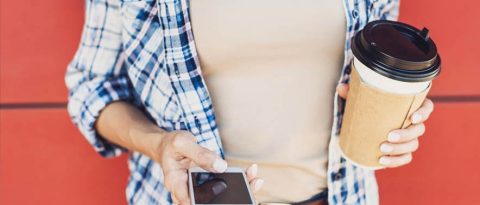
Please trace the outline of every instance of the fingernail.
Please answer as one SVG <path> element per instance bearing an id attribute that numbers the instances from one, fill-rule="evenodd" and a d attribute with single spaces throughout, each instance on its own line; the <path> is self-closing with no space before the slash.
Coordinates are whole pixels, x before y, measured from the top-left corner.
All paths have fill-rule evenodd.
<path id="1" fill-rule="evenodd" d="M 392 162 L 390 160 L 384 157 L 381 157 L 379 161 L 380 164 L 384 165 L 388 165 Z"/>
<path id="2" fill-rule="evenodd" d="M 254 164 L 250 167 L 249 171 L 251 176 L 256 176 L 258 171 L 258 165 L 256 164 Z"/>
<path id="3" fill-rule="evenodd" d="M 419 123 L 423 118 L 424 117 L 420 114 L 416 113 L 414 113 L 412 117 L 412 123 Z"/>
<path id="4" fill-rule="evenodd" d="M 255 191 L 261 190 L 260 189 L 263 185 L 264 184 L 264 180 L 262 179 L 258 179 L 255 183 Z"/>
<path id="5" fill-rule="evenodd" d="M 389 152 L 393 151 L 393 147 L 389 145 L 385 144 L 382 144 L 380 148 L 381 152 L 386 153 L 391 153 Z"/>
<path id="6" fill-rule="evenodd" d="M 226 190 L 227 186 L 228 185 L 224 182 L 219 182 L 215 184 L 214 185 L 212 188 L 212 190 L 215 196 L 220 194 L 221 193 Z"/>
<path id="7" fill-rule="evenodd" d="M 215 160 L 213 164 L 213 168 L 218 172 L 222 173 L 223 172 L 227 169 L 227 163 L 223 160 L 219 158 L 215 159 Z"/>
<path id="8" fill-rule="evenodd" d="M 388 134 L 388 141 L 392 142 L 396 142 L 400 140 L 400 136 L 399 134 L 395 132 L 392 132 Z"/>

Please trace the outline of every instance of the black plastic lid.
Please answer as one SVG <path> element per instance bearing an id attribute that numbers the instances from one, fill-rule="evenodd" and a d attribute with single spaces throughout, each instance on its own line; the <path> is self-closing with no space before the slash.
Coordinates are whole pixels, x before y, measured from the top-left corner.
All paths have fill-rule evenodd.
<path id="1" fill-rule="evenodd" d="M 408 82 L 420 82 L 429 81 L 436 77 L 440 72 L 441 61 L 435 44 L 428 34 L 429 30 L 425 28 L 421 31 L 407 24 L 398 22 L 382 20 L 374 21 L 367 24 L 364 29 L 355 35 L 352 40 L 352 50 L 354 55 L 364 64 L 371 69 L 382 75 L 396 80 Z"/>

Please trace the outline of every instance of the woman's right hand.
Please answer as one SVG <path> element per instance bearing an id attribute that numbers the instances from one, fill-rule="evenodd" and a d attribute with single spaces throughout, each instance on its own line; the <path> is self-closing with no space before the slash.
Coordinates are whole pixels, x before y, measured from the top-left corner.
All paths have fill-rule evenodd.
<path id="1" fill-rule="evenodd" d="M 188 176 L 187 169 L 193 166 L 198 166 L 211 172 L 219 173 L 224 172 L 227 168 L 227 162 L 215 153 L 197 144 L 196 139 L 190 132 L 182 130 L 175 131 L 168 132 L 159 137 L 157 143 L 153 144 L 150 154 L 150 157 L 160 164 L 162 168 L 164 176 L 164 186 L 171 192 L 172 198 L 174 203 L 179 204 L 186 205 L 190 204 L 188 189 Z"/>
<path id="2" fill-rule="evenodd" d="M 196 138 L 189 132 L 182 130 L 167 132 L 153 123 L 136 107 L 127 102 L 117 101 L 106 106 L 101 113 L 96 123 L 95 127 L 102 137 L 113 143 L 132 151 L 136 151 L 147 155 L 161 165 L 164 176 L 164 184 L 170 192 L 175 203 L 188 205 L 190 203 L 188 191 L 188 176 L 187 169 L 193 166 L 199 166 L 206 170 L 213 172 L 224 172 L 227 168 L 227 164 L 220 156 L 196 143 Z M 256 178 L 257 166 L 251 166 L 247 171 L 247 177 L 254 192 L 260 188 L 263 180 Z"/>

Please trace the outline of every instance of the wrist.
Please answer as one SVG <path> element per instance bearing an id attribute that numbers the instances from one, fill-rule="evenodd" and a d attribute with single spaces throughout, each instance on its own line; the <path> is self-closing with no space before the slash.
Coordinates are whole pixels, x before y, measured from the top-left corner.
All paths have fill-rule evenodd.
<path id="1" fill-rule="evenodd" d="M 151 126 L 143 127 L 134 127 L 129 130 L 129 138 L 132 139 L 132 143 L 135 147 L 135 151 L 136 150 L 148 156 L 153 159 L 157 158 L 158 154 L 158 148 L 161 141 L 167 132 L 153 124 Z"/>

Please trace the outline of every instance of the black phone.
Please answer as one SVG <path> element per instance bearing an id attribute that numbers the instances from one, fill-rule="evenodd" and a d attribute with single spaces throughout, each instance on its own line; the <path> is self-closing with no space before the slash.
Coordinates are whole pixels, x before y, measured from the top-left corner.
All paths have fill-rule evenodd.
<path id="1" fill-rule="evenodd" d="M 189 184 L 191 204 L 193 205 L 226 204 L 235 204 L 252 205 L 256 204 L 248 183 L 245 173 L 242 168 L 230 167 L 223 173 L 212 173 L 197 167 L 195 167 L 188 170 L 189 178 Z"/>

